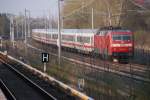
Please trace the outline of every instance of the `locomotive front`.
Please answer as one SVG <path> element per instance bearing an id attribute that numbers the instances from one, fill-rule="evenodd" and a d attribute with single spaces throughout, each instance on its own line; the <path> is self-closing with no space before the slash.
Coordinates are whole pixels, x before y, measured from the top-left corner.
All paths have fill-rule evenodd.
<path id="1" fill-rule="evenodd" d="M 125 60 L 128 60 L 130 56 L 131 57 L 133 56 L 134 48 L 133 34 L 134 33 L 128 30 L 116 30 L 118 31 L 114 30 L 116 31 L 112 31 L 111 36 L 111 45 L 110 43 L 112 55 L 113 58 L 118 58 L 116 59 L 123 60 L 121 59 Z"/>

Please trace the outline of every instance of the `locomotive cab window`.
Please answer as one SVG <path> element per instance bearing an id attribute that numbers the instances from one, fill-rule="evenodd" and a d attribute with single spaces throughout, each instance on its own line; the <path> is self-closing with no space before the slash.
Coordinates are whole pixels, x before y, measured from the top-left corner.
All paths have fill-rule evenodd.
<path id="1" fill-rule="evenodd" d="M 120 35 L 114 34 L 113 36 L 113 40 L 124 40 L 125 41 L 132 40 L 132 36 L 130 35 Z"/>
<path id="2" fill-rule="evenodd" d="M 129 35 L 124 35 L 123 38 L 123 40 L 132 40 L 132 37 Z"/>
<path id="3" fill-rule="evenodd" d="M 113 40 L 121 40 L 121 36 L 119 35 L 113 35 Z"/>

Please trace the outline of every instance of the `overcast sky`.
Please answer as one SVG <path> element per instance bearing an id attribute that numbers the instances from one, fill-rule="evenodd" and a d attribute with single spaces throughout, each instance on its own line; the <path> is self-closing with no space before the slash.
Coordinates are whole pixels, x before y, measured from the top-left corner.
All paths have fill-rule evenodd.
<path id="1" fill-rule="evenodd" d="M 57 0 L 0 0 L 0 12 L 3 13 L 1 12 L 6 12 L 16 14 L 18 15 L 20 12 L 23 13 L 24 13 L 24 10 L 25 8 L 30 10 L 31 12 L 31 16 L 35 16 L 33 17 L 47 15 L 48 17 L 49 13 L 48 15 L 49 12 L 54 15 L 58 14 L 57 13 Z"/>

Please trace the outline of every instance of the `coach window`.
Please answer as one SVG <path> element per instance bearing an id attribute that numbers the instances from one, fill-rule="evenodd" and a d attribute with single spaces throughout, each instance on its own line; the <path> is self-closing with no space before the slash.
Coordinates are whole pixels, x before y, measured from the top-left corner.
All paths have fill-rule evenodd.
<path id="1" fill-rule="evenodd" d="M 58 37 L 58 35 L 57 34 L 53 34 L 52 37 L 53 39 L 57 39 Z"/>
<path id="2" fill-rule="evenodd" d="M 78 36 L 77 39 L 77 41 L 83 43 L 84 42 L 84 38 L 80 36 Z"/>
<path id="3" fill-rule="evenodd" d="M 74 41 L 74 36 L 69 36 L 69 41 Z"/>
<path id="4" fill-rule="evenodd" d="M 77 37 L 77 41 L 79 42 L 86 43 L 90 43 L 90 37 Z"/>
<path id="5" fill-rule="evenodd" d="M 47 38 L 49 38 L 50 40 L 51 36 L 50 34 L 49 34 L 47 34 Z"/>
<path id="6" fill-rule="evenodd" d="M 64 35 L 62 35 L 62 40 L 69 41 L 74 41 L 74 36 Z"/>
<path id="7" fill-rule="evenodd" d="M 86 43 L 90 43 L 90 37 L 83 37 L 83 42 Z"/>
<path id="8" fill-rule="evenodd" d="M 77 37 L 77 42 L 82 42 L 82 37 L 78 36 Z"/>

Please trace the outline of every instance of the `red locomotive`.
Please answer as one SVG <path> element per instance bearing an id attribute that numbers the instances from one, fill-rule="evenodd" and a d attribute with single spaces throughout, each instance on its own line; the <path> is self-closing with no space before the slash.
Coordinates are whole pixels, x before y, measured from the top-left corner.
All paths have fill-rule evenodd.
<path id="1" fill-rule="evenodd" d="M 104 55 L 105 58 L 109 57 L 111 58 L 120 59 L 125 58 L 127 61 L 130 56 L 133 56 L 134 49 L 133 32 L 130 31 L 125 29 L 113 27 L 104 27 L 106 28 L 102 28 L 97 31 L 98 30 L 82 29 L 63 29 L 61 32 L 62 46 L 66 48 L 69 48 L 78 50 L 80 52 L 89 53 L 93 52 L 96 54 Z M 48 29 L 50 30 L 42 29 L 33 29 L 32 32 L 32 38 L 38 41 L 40 41 L 48 44 L 57 45 L 58 35 L 58 31 L 55 29 Z"/>
<path id="2" fill-rule="evenodd" d="M 108 57 L 115 58 L 121 60 L 126 60 L 127 60 L 127 62 L 129 57 L 133 56 L 134 50 L 134 49 L 133 32 L 132 32 L 128 30 L 117 27 L 113 28 L 115 27 L 108 27 L 104 28 L 101 28 L 94 36 L 94 44 L 95 52 L 99 54 L 105 55 L 106 59 Z"/>

